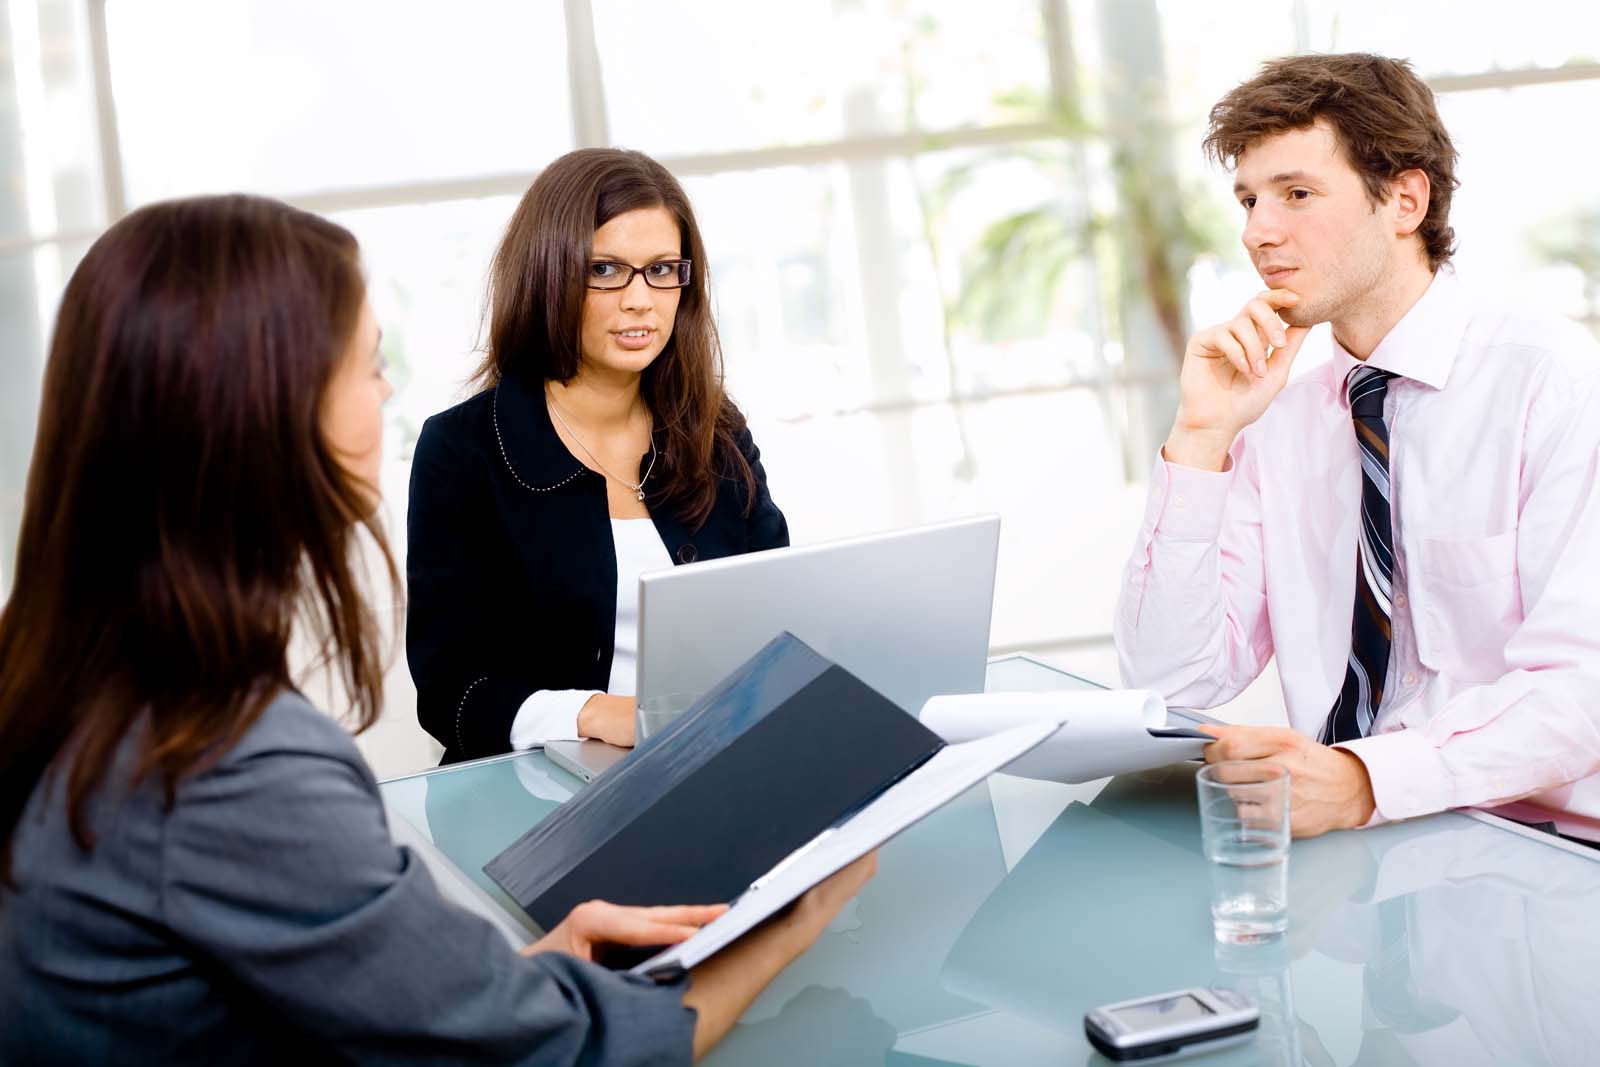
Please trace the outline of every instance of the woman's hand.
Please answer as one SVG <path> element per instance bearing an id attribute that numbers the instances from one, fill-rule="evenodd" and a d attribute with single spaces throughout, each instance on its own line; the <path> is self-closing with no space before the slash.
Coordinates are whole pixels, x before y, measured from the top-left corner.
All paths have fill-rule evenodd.
<path id="1" fill-rule="evenodd" d="M 815 886 L 799 898 L 785 919 L 794 926 L 802 943 L 795 955 L 807 949 L 834 919 L 843 908 L 875 874 L 877 869 L 877 853 L 872 852 L 851 863 Z"/>
<path id="2" fill-rule="evenodd" d="M 868 853 L 812 888 L 789 909 L 694 969 L 684 1004 L 697 1012 L 694 1040 L 694 1055 L 697 1060 L 721 1039 L 775 975 L 812 945 L 845 905 L 877 871 L 877 853 Z"/>
<path id="3" fill-rule="evenodd" d="M 629 696 L 616 696 L 608 694 L 595 694 L 581 707 L 577 722 L 579 737 L 596 739 L 621 747 L 633 747 L 635 743 L 635 719 L 636 698 Z"/>
<path id="4" fill-rule="evenodd" d="M 588 961 L 596 959 L 597 950 L 609 945 L 635 947 L 669 946 L 684 941 L 727 910 L 726 904 L 647 907 L 631 907 L 595 900 L 577 906 L 545 936 L 521 950 L 525 956 L 547 951 L 560 951 Z"/>

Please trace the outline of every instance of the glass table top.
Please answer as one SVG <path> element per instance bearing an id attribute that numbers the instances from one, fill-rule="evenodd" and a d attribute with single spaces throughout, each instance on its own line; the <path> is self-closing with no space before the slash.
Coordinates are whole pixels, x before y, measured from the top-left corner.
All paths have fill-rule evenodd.
<path id="1" fill-rule="evenodd" d="M 1600 1014 L 1591 1007 L 1600 957 L 1600 861 L 1456 812 L 1293 844 L 1290 857 L 1290 929 L 1281 940 L 1256 947 L 1219 946 L 1211 936 L 1208 875 L 1200 847 L 1191 765 L 1176 767 L 1073 786 L 995 775 L 883 847 L 877 876 L 810 950 L 776 979 L 706 1062 L 712 1064 L 1060 1065 L 1109 1063 L 1083 1037 L 1082 1015 L 1096 1005 L 1198 984 L 1243 989 L 1262 1007 L 1262 1029 L 1251 1044 L 1194 1058 L 1195 1064 L 1516 1064 L 1593 1062 L 1600 1039 Z M 583 785 L 536 752 L 460 764 L 385 782 L 382 791 L 401 838 L 425 841 L 522 928 L 535 927 L 483 873 L 481 866 Z M 1091 688 L 1092 683 L 1022 655 L 993 660 L 987 676 L 991 692 Z"/>

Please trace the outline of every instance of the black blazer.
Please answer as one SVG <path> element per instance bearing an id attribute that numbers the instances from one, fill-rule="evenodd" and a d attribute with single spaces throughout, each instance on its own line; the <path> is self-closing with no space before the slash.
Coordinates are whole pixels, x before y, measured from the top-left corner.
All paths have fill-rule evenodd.
<path id="1" fill-rule="evenodd" d="M 562 444 L 551 424 L 541 384 L 508 376 L 497 386 L 426 420 L 415 449 L 409 498 L 407 656 L 417 689 L 419 722 L 445 747 L 444 763 L 508 752 L 510 726 L 526 697 L 536 689 L 607 689 L 613 656 L 617 571 L 603 476 L 584 467 Z M 691 531 L 647 484 L 646 506 L 673 561 L 684 563 L 788 545 L 786 519 L 771 499 L 757 448 L 744 428 L 737 440 L 757 479 L 757 498 L 748 516 L 743 483 L 724 476 L 711 513 L 700 528 Z"/>

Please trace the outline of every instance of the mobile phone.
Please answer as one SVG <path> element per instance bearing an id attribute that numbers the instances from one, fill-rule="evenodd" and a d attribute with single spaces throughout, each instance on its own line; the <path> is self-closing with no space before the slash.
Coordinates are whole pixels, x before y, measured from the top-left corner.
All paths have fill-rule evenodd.
<path id="1" fill-rule="evenodd" d="M 1095 1008 L 1086 1014 L 1084 1022 L 1087 1040 L 1102 1054 L 1115 1061 L 1149 1063 L 1241 1044 L 1252 1039 L 1259 1025 L 1259 1009 L 1243 994 L 1230 988 L 1197 987 L 1133 999 Z"/>

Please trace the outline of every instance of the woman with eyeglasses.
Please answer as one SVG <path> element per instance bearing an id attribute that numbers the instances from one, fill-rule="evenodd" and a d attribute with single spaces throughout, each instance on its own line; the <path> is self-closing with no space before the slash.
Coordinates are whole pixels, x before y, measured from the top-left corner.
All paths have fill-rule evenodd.
<path id="1" fill-rule="evenodd" d="M 686 1063 L 718 1041 L 772 976 L 811 943 L 874 868 L 871 856 L 816 887 L 789 912 L 676 981 L 661 985 L 597 966 L 606 946 L 678 943 L 722 911 L 717 907 L 635 908 L 588 902 L 520 955 L 485 921 L 444 902 L 416 856 L 392 843 L 375 781 L 348 734 L 296 692 L 286 664 L 292 622 L 308 612 L 366 727 L 382 707 L 381 636 L 350 557 L 363 529 L 398 582 L 375 516 L 386 384 L 354 239 L 342 228 L 273 200 L 225 196 L 151 205 L 119 221 L 91 246 L 65 290 L 51 347 L 18 545 L 17 584 L 0 617 L 0 1064 L 236 1064 L 303 1063 L 605 1065 Z"/>
<path id="2" fill-rule="evenodd" d="M 625 747 L 633 743 L 639 574 L 674 565 L 787 545 L 787 523 L 767 491 L 765 472 L 743 417 L 723 389 L 721 355 L 709 301 L 705 252 L 690 204 L 679 183 L 659 164 L 638 152 L 586 148 L 557 159 L 522 197 L 490 269 L 487 354 L 477 373 L 478 395 L 427 420 L 415 448 L 408 522 L 408 662 L 417 687 L 419 721 L 445 748 L 444 762 L 487 756 L 560 739 L 595 738 Z"/>

